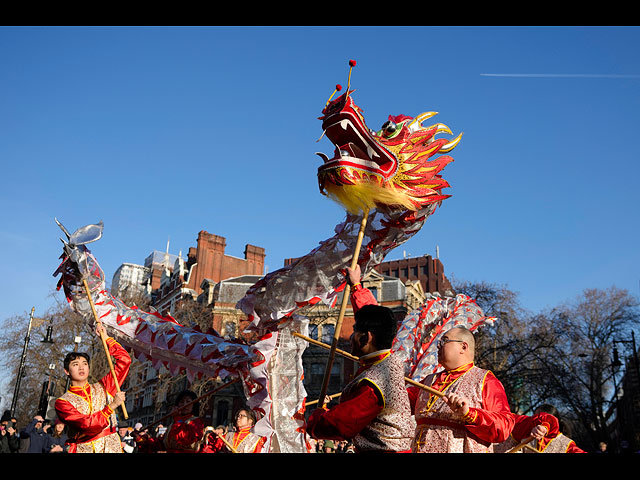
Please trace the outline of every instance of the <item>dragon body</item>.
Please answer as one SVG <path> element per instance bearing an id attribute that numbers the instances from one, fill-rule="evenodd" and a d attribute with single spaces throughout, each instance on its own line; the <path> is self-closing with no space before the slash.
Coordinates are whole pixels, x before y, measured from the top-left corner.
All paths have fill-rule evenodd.
<path id="1" fill-rule="evenodd" d="M 436 138 L 437 134 L 451 131 L 441 123 L 423 128 L 422 122 L 436 114 L 431 112 L 412 117 L 392 116 L 376 133 L 367 126 L 348 89 L 345 94 L 326 104 L 321 117 L 324 133 L 336 146 L 333 158 L 320 154 L 324 161 L 317 173 L 320 191 L 346 207 L 346 218 L 334 228 L 334 235 L 291 264 L 266 275 L 248 290 L 237 306 L 251 320 L 248 329 L 255 332 L 260 340 L 255 343 L 224 339 L 214 329 L 207 332 L 182 326 L 175 319 L 128 306 L 105 290 L 104 274 L 86 245 L 102 236 L 102 224 L 83 227 L 71 235 L 59 224 L 67 236 L 60 266 L 53 275 L 61 275 L 58 288 L 62 287 L 71 308 L 87 318 L 91 318 L 91 308 L 82 286 L 87 281 L 97 314 L 109 333 L 141 359 L 151 361 L 157 368 L 164 366 L 174 373 L 186 372 L 189 377 L 241 378 L 248 405 L 261 415 L 254 430 L 267 438 L 266 451 L 296 452 L 305 451 L 304 429 L 305 393 L 301 358 L 306 345 L 294 332 L 307 334 L 308 320 L 298 313 L 303 307 L 319 302 L 334 306 L 338 295 L 346 285 L 344 268 L 352 259 L 356 237 L 363 215 L 368 217 L 358 261 L 364 275 L 383 260 L 388 252 L 405 242 L 419 231 L 426 220 L 447 197 L 442 191 L 448 184 L 439 174 L 453 159 L 446 154 L 458 144 L 460 136 L 451 141 Z M 432 300 L 419 311 L 409 315 L 394 345 L 394 351 L 403 357 L 407 371 L 416 377 L 434 366 L 426 364 L 440 327 L 453 318 L 479 326 L 483 320 L 482 312 L 460 313 L 470 303 L 465 299 Z"/>

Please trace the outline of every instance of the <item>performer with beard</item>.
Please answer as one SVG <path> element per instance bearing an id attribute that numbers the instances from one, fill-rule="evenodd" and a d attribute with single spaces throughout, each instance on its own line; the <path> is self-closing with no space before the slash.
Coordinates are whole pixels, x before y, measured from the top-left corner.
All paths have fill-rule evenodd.
<path id="1" fill-rule="evenodd" d="M 355 315 L 355 322 L 351 339 L 351 353 L 359 358 L 360 367 L 354 378 L 343 390 L 339 404 L 331 408 L 327 408 L 328 396 L 322 408 L 318 408 L 311 414 L 307 426 L 309 435 L 317 439 L 352 440 L 358 452 L 409 452 L 415 426 L 411 418 L 411 414 L 402 365 L 395 356 L 391 356 L 391 345 L 397 330 L 397 322 L 391 310 L 385 307 L 370 304 L 358 308 L 357 300 L 372 293 L 359 287 L 359 267 L 355 270 L 348 269 L 350 282 L 353 286 L 351 299 Z"/>

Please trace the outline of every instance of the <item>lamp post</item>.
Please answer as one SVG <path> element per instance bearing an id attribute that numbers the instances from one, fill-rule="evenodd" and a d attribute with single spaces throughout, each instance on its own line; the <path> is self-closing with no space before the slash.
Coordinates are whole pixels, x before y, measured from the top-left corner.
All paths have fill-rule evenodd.
<path id="1" fill-rule="evenodd" d="M 633 351 L 634 365 L 636 372 L 635 372 L 639 382 L 640 380 L 640 367 L 638 361 L 638 352 L 636 347 L 634 331 L 631 331 L 631 340 L 613 340 L 614 346 L 614 364 L 617 360 L 616 366 L 621 366 L 622 364 L 619 359 L 617 354 L 617 350 L 615 347 L 615 343 L 631 343 Z"/>
<path id="2" fill-rule="evenodd" d="M 631 343 L 633 350 L 633 359 L 635 374 L 638 382 L 640 379 L 640 367 L 638 361 L 638 353 L 636 347 L 634 331 L 631 331 L 631 340 L 613 340 L 614 347 L 613 350 L 613 360 L 612 367 L 614 370 L 624 365 L 619 358 L 618 351 L 615 345 L 618 343 Z M 615 373 L 614 376 L 614 386 L 616 390 L 616 409 L 619 417 L 620 412 L 618 395 L 617 391 L 617 387 L 615 387 Z M 634 416 L 632 412 L 631 421 L 631 430 L 635 437 L 635 427 Z M 625 375 L 628 373 L 625 370 Z"/>
<path id="3" fill-rule="evenodd" d="M 27 350 L 30 340 L 31 327 L 35 324 L 37 327 L 46 321 L 41 318 L 35 318 L 34 316 L 35 307 L 32 307 L 29 318 L 28 328 L 26 333 L 16 382 L 10 412 L 11 410 L 11 415 L 15 415 L 15 411 L 22 378 L 24 374 L 24 370 Z M 53 319 L 50 317 L 45 338 L 41 341 L 44 343 L 54 343 L 52 339 L 52 325 Z"/>
<path id="4" fill-rule="evenodd" d="M 15 410 L 20 387 L 25 363 L 26 354 L 28 346 L 30 339 L 30 335 L 35 307 L 32 307 L 30 314 L 27 332 L 25 338 L 18 373 L 11 406 L 11 414 L 15 416 Z"/>

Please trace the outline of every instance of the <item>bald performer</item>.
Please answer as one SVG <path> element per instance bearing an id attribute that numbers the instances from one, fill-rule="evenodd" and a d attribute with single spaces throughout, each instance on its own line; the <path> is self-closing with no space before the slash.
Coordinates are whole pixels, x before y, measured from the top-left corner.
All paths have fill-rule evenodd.
<path id="1" fill-rule="evenodd" d="M 515 421 L 511 413 L 503 386 L 493 373 L 475 366 L 475 341 L 472 332 L 461 326 L 447 330 L 438 343 L 438 360 L 443 369 L 425 378 L 424 384 L 444 393 L 444 397 L 434 395 L 419 387 L 411 386 L 407 388 L 412 410 L 418 424 L 412 446 L 412 451 L 434 453 L 493 452 L 493 444 L 502 443 L 509 437 Z M 371 292 L 360 284 L 361 272 L 358 264 L 354 269 L 347 268 L 349 282 L 352 286 L 351 299 L 355 311 L 366 305 L 378 304 Z"/>
<path id="2" fill-rule="evenodd" d="M 456 326 L 447 331 L 438 342 L 438 360 L 443 369 L 428 376 L 422 383 L 444 393 L 443 397 L 437 396 L 417 387 L 412 386 L 408 387 L 410 401 L 417 425 L 412 451 L 416 453 L 493 453 L 493 444 L 504 442 L 509 436 L 514 425 L 514 418 L 511 413 L 503 386 L 491 371 L 474 366 L 475 350 L 474 335 L 467 328 Z"/>

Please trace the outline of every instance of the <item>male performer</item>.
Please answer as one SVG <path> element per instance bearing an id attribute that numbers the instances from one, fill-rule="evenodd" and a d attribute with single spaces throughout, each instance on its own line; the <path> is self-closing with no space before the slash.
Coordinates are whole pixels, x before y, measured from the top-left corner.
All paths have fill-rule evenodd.
<path id="1" fill-rule="evenodd" d="M 418 426 L 413 446 L 413 452 L 444 453 L 493 453 L 493 443 L 502 443 L 507 439 L 515 423 L 514 417 L 511 413 L 503 386 L 491 371 L 474 366 L 475 346 L 473 334 L 464 327 L 453 327 L 444 334 L 438 343 L 438 360 L 443 369 L 426 377 L 422 383 L 444 393 L 444 397 L 439 397 L 414 386 L 408 388 L 409 396 Z"/>
<path id="2" fill-rule="evenodd" d="M 475 346 L 473 334 L 465 328 L 455 327 L 444 334 L 438 345 L 438 361 L 445 369 L 429 376 L 422 383 L 446 394 L 442 397 L 436 396 L 418 387 L 411 386 L 407 388 L 412 411 L 415 415 L 417 426 L 412 446 L 412 452 L 456 453 L 469 452 L 493 452 L 493 443 L 500 443 L 506 440 L 514 425 L 514 419 L 511 413 L 503 386 L 492 372 L 474 366 Z M 349 276 L 355 284 L 352 300 L 360 308 L 377 302 L 370 292 L 358 284 L 360 276 L 360 266 L 353 270 L 347 269 Z"/>
<path id="3" fill-rule="evenodd" d="M 232 446 L 236 453 L 260 453 L 265 443 L 265 438 L 253 433 L 252 429 L 257 420 L 255 412 L 247 408 L 243 408 L 238 410 L 234 418 L 235 426 L 235 431 L 228 432 L 225 437 L 225 443 Z M 224 448 L 220 452 L 229 451 Z"/>
<path id="4" fill-rule="evenodd" d="M 397 331 L 397 322 L 391 309 L 373 304 L 375 300 L 370 292 L 360 286 L 360 268 L 348 270 L 348 282 L 353 285 L 351 300 L 355 315 L 355 322 L 350 340 L 352 354 L 359 357 L 360 367 L 354 378 L 343 390 L 339 405 L 327 409 L 326 405 L 313 411 L 307 423 L 307 431 L 310 436 L 317 439 L 352 440 L 357 452 L 409 452 L 415 428 L 406 391 L 402 364 L 390 352 L 391 345 Z M 363 303 L 370 303 L 359 308 L 358 298 Z"/>
<path id="5" fill-rule="evenodd" d="M 116 409 L 125 402 L 125 392 L 118 392 L 113 378 L 110 372 L 98 382 L 90 384 L 88 380 L 90 372 L 89 355 L 81 352 L 71 352 L 64 358 L 64 369 L 70 380 L 70 389 L 55 401 L 55 407 L 58 417 L 69 429 L 67 442 L 69 453 L 122 453 L 121 441 L 117 431 Z M 131 359 L 127 351 L 112 338 L 108 337 L 106 341 L 110 354 L 115 360 L 114 368 L 118 385 L 122 385 L 129 371 Z M 95 329 L 98 336 L 105 332 L 104 327 L 100 325 Z"/>

